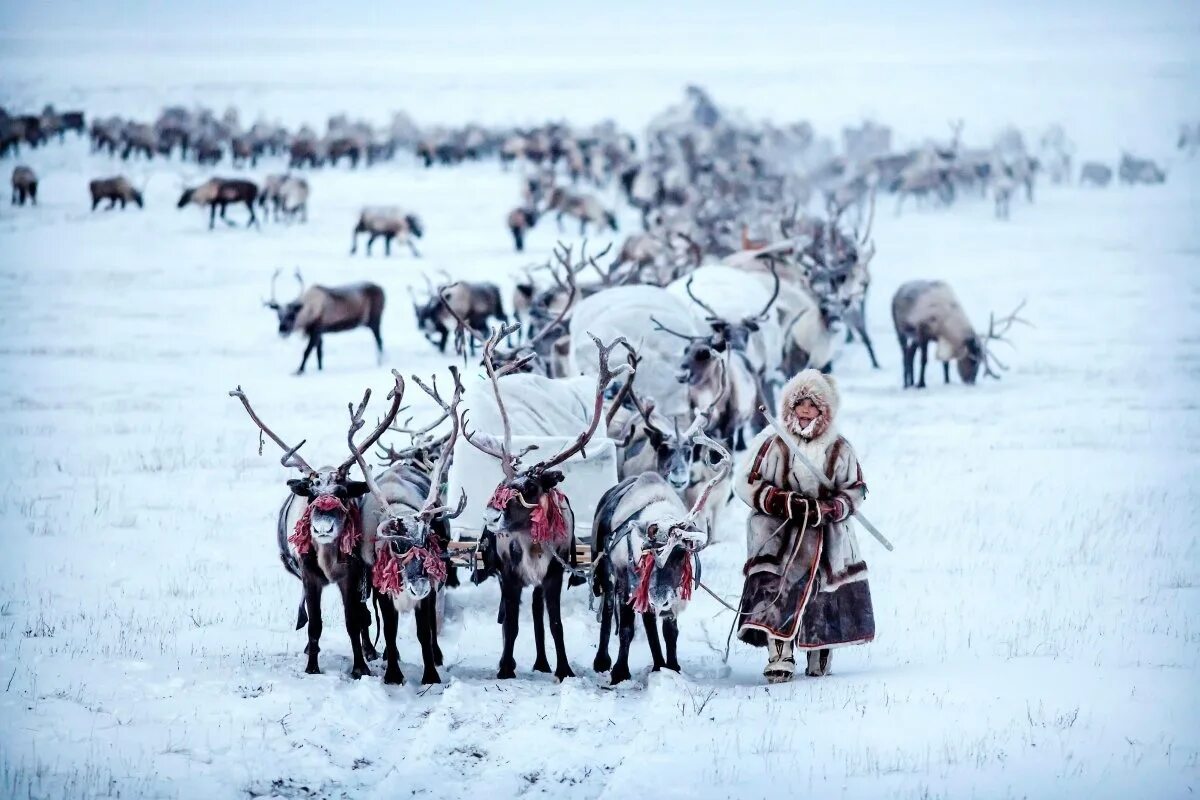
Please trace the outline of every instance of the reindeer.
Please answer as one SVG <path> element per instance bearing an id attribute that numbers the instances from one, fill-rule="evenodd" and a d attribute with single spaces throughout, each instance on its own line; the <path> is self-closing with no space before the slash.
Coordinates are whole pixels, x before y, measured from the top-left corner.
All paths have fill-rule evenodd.
<path id="1" fill-rule="evenodd" d="M 298 217 L 302 223 L 307 223 L 307 203 L 310 191 L 308 181 L 297 176 L 285 175 L 278 181 L 271 199 L 276 220 L 282 215 L 285 220 L 291 221 Z"/>
<path id="2" fill-rule="evenodd" d="M 574 514 L 567 496 L 558 487 L 565 475 L 554 468 L 585 448 L 598 427 L 603 414 L 605 389 L 614 377 L 628 368 L 623 365 L 614 372 L 609 370 L 608 356 L 623 340 L 619 339 L 606 347 L 596 338 L 600 364 L 592 419 L 589 427 L 561 452 L 527 467 L 521 467 L 520 460 L 529 451 L 513 452 L 511 427 L 493 360 L 496 344 L 515 330 L 515 325 L 496 328 L 484 347 L 483 363 L 489 376 L 502 421 L 502 439 L 498 442 L 466 431 L 467 420 L 463 420 L 464 434 L 470 445 L 499 460 L 504 476 L 488 503 L 481 543 L 488 572 L 498 572 L 501 586 L 501 604 L 498 621 L 503 625 L 504 641 L 497 679 L 514 679 L 516 664 L 513 651 L 518 632 L 521 597 L 526 586 L 533 586 L 533 615 L 536 652 L 534 671 L 550 672 L 544 644 L 543 613 L 548 614 L 556 655 L 555 676 L 560 680 L 574 676 L 566 656 L 560 606 L 564 568 L 574 551 Z"/>
<path id="3" fill-rule="evenodd" d="M 147 124 L 131 122 L 125 125 L 121 133 L 122 150 L 120 156 L 122 160 L 127 161 L 133 156 L 139 154 L 148 160 L 152 160 L 157 146 L 157 137 L 153 127 Z"/>
<path id="4" fill-rule="evenodd" d="M 278 318 L 280 337 L 286 338 L 296 331 L 302 331 L 309 339 L 296 375 L 303 374 L 309 355 L 316 349 L 318 370 L 323 369 L 323 334 L 368 327 L 373 334 L 377 347 L 377 360 L 382 363 L 383 345 L 380 330 L 381 319 L 385 303 L 385 294 L 381 287 L 373 283 L 365 282 L 333 287 L 315 285 L 305 290 L 304 281 L 298 269 L 295 273 L 299 286 L 297 299 L 282 305 L 275 300 L 275 282 L 281 270 L 276 269 L 271 282 L 271 299 L 264 302 L 264 306 L 274 311 Z"/>
<path id="5" fill-rule="evenodd" d="M 692 290 L 693 278 L 689 278 L 685 286 L 687 294 L 707 315 L 705 319 L 712 331 L 705 337 L 676 332 L 662 325 L 657 319 L 651 318 L 657 329 L 688 341 L 678 380 L 688 386 L 689 402 L 693 415 L 709 408 L 709 418 L 714 426 L 707 432 L 739 450 L 745 446 L 744 428 L 758 417 L 757 406 L 769 402 L 766 370 L 771 364 L 753 362 L 748 352 L 751 338 L 769 318 L 769 312 L 779 295 L 781 283 L 776 267 L 772 264 L 773 292 L 760 313 L 735 322 L 724 319 L 711 307 L 697 297 Z"/>
<path id="6" fill-rule="evenodd" d="M 905 283 L 897 290 L 892 303 L 893 320 L 901 348 L 904 367 L 904 389 L 914 385 L 913 362 L 918 348 L 921 356 L 919 379 L 914 383 L 917 389 L 926 388 L 925 375 L 928 343 L 937 341 L 936 358 L 943 362 L 944 383 L 950 384 L 949 361 L 956 361 L 959 376 L 964 384 L 974 385 L 981 366 L 986 375 L 998 379 L 1000 375 L 991 368 L 994 363 L 1001 371 L 1008 368 L 989 350 L 988 343 L 994 341 L 1009 341 L 1004 337 L 1015 323 L 1030 324 L 1018 316 L 1024 301 L 1009 315 L 999 319 L 991 315 L 987 333 L 981 338 L 975 331 L 949 285 L 943 282 L 918 280 Z"/>
<path id="7" fill-rule="evenodd" d="M 11 178 L 12 191 L 11 204 L 24 206 L 27 200 L 33 205 L 37 205 L 38 178 L 30 167 L 22 165 L 14 168 Z"/>
<path id="8" fill-rule="evenodd" d="M 366 245 L 366 254 L 370 256 L 373 242 L 380 236 L 384 237 L 385 245 L 385 256 L 390 256 L 390 250 L 393 238 L 399 237 L 403 243 L 407 243 L 414 257 L 421 257 L 411 237 L 422 238 L 424 231 L 420 220 L 416 215 L 402 210 L 396 207 L 367 207 L 362 210 L 352 237 L 351 255 L 356 254 L 359 233 L 369 233 Z"/>
<path id="9" fill-rule="evenodd" d="M 604 208 L 594 196 L 575 194 L 561 187 L 555 187 L 550 192 L 547 199 L 546 211 L 557 210 L 556 219 L 560 233 L 563 229 L 562 219 L 565 214 L 580 219 L 580 235 L 585 235 L 588 222 L 601 229 L 608 227 L 613 231 L 618 231 L 618 225 L 615 215 Z"/>
<path id="10" fill-rule="evenodd" d="M 452 566 L 449 570 L 443 543 L 449 541 L 448 521 L 462 514 L 467 496 L 462 495 L 456 511 L 440 503 L 440 493 L 460 427 L 458 409 L 463 390 L 456 367 L 450 368 L 455 387 L 452 401 L 447 404 L 439 394 L 435 377 L 432 390 L 414 375 L 412 380 L 442 407 L 453 425 L 450 434 L 443 439 L 436 461 L 428 474 L 406 463 L 395 463 L 376 481 L 358 449 L 353 446 L 352 434 L 363 424 L 361 405 L 357 415 L 353 415 L 349 442 L 371 493 L 363 503 L 364 537 L 362 547 L 364 561 L 371 570 L 371 579 L 384 628 L 385 684 L 404 684 L 404 676 L 400 668 L 396 640 L 399 613 L 413 611 L 424 664 L 422 684 L 441 683 L 437 668 L 443 661 L 437 638 L 437 596 L 443 585 L 457 585 Z"/>
<path id="11" fill-rule="evenodd" d="M 424 303 L 420 303 L 410 287 L 416 321 L 419 328 L 428 341 L 444 353 L 452 327 L 456 334 L 456 352 L 463 352 L 464 338 L 468 332 L 475 332 L 470 338 L 471 353 L 475 352 L 474 344 L 476 339 L 482 340 L 486 338 L 490 319 L 495 318 L 507 325 L 508 318 L 503 309 L 499 288 L 493 283 L 456 281 L 435 288 L 429 284 L 429 297 Z"/>
<path id="12" fill-rule="evenodd" d="M 360 544 L 362 533 L 359 499 L 370 490 L 366 482 L 349 480 L 349 469 L 380 437 L 398 413 L 404 389 L 403 378 L 393 370 L 395 384 L 389 396 L 391 406 L 377 428 L 356 448 L 351 440 L 352 454 L 338 466 L 314 469 L 297 453 L 305 442 L 290 447 L 259 418 L 240 386 L 228 393 L 242 402 L 247 413 L 260 431 L 260 448 L 264 434 L 285 452 L 280 462 L 284 467 L 299 469 L 304 477 L 287 480 L 290 493 L 279 512 L 277 530 L 280 558 L 286 570 L 302 582 L 304 593 L 297 620 L 297 630 L 307 624 L 308 634 L 306 674 L 321 673 L 318 658 L 322 628 L 321 594 L 325 584 L 336 583 L 342 596 L 345 622 L 353 654 L 350 676 L 355 679 L 371 674 L 366 660 L 378 658 L 369 638 L 370 615 L 363 593 L 365 573 Z M 371 394 L 368 388 L 358 409 L 360 420 Z"/>
<path id="13" fill-rule="evenodd" d="M 123 175 L 104 179 L 96 179 L 89 182 L 89 190 L 92 200 L 91 210 L 95 211 L 102 200 L 108 200 L 107 210 L 111 210 L 119 203 L 123 211 L 129 201 L 135 203 L 139 209 L 144 207 L 142 192 L 135 188 L 129 180 Z"/>
<path id="14" fill-rule="evenodd" d="M 599 644 L 592 668 L 598 673 L 611 670 L 611 685 L 629 679 L 628 653 L 634 634 L 635 614 L 641 615 L 655 671 L 666 669 L 681 671 L 676 652 L 679 614 L 686 608 L 700 573 L 699 555 L 709 538 L 698 522 L 714 488 L 728 477 L 732 456 L 721 444 L 698 432 L 696 442 L 720 455 L 717 470 L 689 510 L 673 489 L 656 471 L 628 477 L 607 491 L 597 507 L 592 536 L 593 594 L 602 597 Z M 611 663 L 608 647 L 614 616 L 618 627 L 619 649 L 616 664 Z M 662 620 L 666 651 L 664 658 L 658 635 L 658 618 Z M 703 427 L 703 419 L 698 417 L 695 428 Z"/>
<path id="15" fill-rule="evenodd" d="M 258 186 L 249 180 L 213 178 L 196 187 L 185 189 L 176 205 L 180 210 L 190 204 L 202 207 L 207 206 L 210 211 L 209 230 L 213 230 L 218 211 L 222 220 L 231 225 L 235 224 L 226 218 L 227 206 L 234 203 L 244 203 L 249 213 L 247 227 L 259 225 L 254 209 L 254 203 L 258 195 Z"/>
<path id="16" fill-rule="evenodd" d="M 536 207 L 519 207 L 510 211 L 506 219 L 507 225 L 513 236 L 515 251 L 524 252 L 524 242 L 527 232 L 536 225 L 538 218 Z"/>
<path id="17" fill-rule="evenodd" d="M 1080 174 L 1079 182 L 1081 186 L 1089 184 L 1099 188 L 1104 188 L 1111 182 L 1113 174 L 1112 168 L 1103 163 L 1094 161 L 1089 161 L 1082 164 Z"/>
<path id="18" fill-rule="evenodd" d="M 1118 176 L 1121 183 L 1130 185 L 1139 183 L 1148 184 L 1157 184 L 1165 182 L 1166 174 L 1162 169 L 1151 160 L 1134 157 L 1128 153 L 1123 153 L 1118 167 Z"/>

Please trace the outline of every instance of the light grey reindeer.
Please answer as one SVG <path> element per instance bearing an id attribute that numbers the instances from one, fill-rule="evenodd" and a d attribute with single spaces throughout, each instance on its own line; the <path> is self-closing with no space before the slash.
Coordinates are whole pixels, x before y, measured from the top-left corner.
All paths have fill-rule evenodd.
<path id="1" fill-rule="evenodd" d="M 403 684 L 405 679 L 400 667 L 396 642 L 399 614 L 413 612 L 424 664 L 421 684 L 441 683 L 437 668 L 444 661 L 438 642 L 438 598 L 444 585 L 457 585 L 452 568 L 448 568 L 445 546 L 449 539 L 448 522 L 461 514 L 467 497 L 463 493 L 455 510 L 442 503 L 441 488 L 460 429 L 458 407 L 464 391 L 456 368 L 450 367 L 455 392 L 449 404 L 440 396 L 435 376 L 431 388 L 413 374 L 412 379 L 446 412 L 441 419 L 450 419 L 452 427 L 429 474 L 404 461 L 394 463 L 376 479 L 360 453 L 356 458 L 371 492 L 363 502 L 363 540 L 361 551 L 364 564 L 370 568 L 371 580 L 383 624 L 385 669 L 384 684 Z M 363 424 L 361 412 L 353 416 L 349 442 L 353 453 L 360 452 L 353 445 L 353 433 Z"/>
<path id="2" fill-rule="evenodd" d="M 941 281 L 918 281 L 905 282 L 897 291 L 892 302 L 893 318 L 902 353 L 904 368 L 904 388 L 924 388 L 928 346 L 930 342 L 937 342 L 936 358 L 943 362 L 944 383 L 950 384 L 949 362 L 955 360 L 960 379 L 966 384 L 974 384 L 981 367 L 987 376 L 1000 378 L 992 365 L 1001 370 L 1008 369 L 989 349 L 989 342 L 1008 340 L 1004 337 L 1014 324 L 1030 324 L 1018 316 L 1024 305 L 1024 301 L 1010 314 L 999 319 L 991 314 L 988 331 L 982 336 L 977 334 L 949 285 Z M 914 382 L 914 358 L 919 349 L 921 357 L 919 379 Z"/>
<path id="3" fill-rule="evenodd" d="M 700 574 L 699 553 L 708 543 L 707 531 L 700 521 L 715 488 L 727 478 L 731 464 L 730 452 L 718 442 L 699 432 L 704 420 L 697 418 L 695 443 L 720 455 L 714 473 L 689 510 L 674 489 L 655 471 L 626 478 L 603 495 L 597 509 L 592 534 L 593 593 L 603 598 L 599 644 L 593 667 L 596 672 L 610 671 L 612 685 L 629 679 L 628 653 L 634 635 L 635 615 L 641 615 L 652 657 L 654 672 L 664 668 L 680 672 L 676 649 L 679 614 L 686 608 Z M 611 663 L 608 648 L 614 616 L 617 621 L 619 648 L 616 664 Z M 658 619 L 662 621 L 665 657 L 658 636 Z"/>

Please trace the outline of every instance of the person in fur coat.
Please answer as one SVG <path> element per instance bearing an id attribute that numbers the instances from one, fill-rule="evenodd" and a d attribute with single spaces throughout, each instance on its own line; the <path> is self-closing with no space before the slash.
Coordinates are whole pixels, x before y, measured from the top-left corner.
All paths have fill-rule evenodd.
<path id="1" fill-rule="evenodd" d="M 768 426 L 749 446 L 750 459 L 739 469 L 733 482 L 736 495 L 753 509 L 747 527 L 748 559 L 743 570 L 746 578 L 740 604 L 738 637 L 747 644 L 768 649 L 768 663 L 763 673 L 770 683 L 786 682 L 793 677 L 796 650 L 807 652 L 807 676 L 827 675 L 833 647 L 870 642 L 874 636 L 874 619 L 865 563 L 862 559 L 850 517 L 865 499 L 866 487 L 854 449 L 834 426 L 840 400 L 835 379 L 809 368 L 792 377 L 781 393 L 780 418 L 813 466 L 824 470 L 834 488 L 826 490 L 805 465 L 794 459 L 786 443 Z"/>

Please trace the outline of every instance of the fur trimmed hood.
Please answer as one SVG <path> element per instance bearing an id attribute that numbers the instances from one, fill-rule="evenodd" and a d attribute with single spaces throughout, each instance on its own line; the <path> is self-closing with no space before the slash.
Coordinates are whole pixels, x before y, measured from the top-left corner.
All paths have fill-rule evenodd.
<path id="1" fill-rule="evenodd" d="M 836 381 L 833 376 L 824 374 L 815 369 L 807 369 L 800 372 L 790 379 L 783 389 L 780 401 L 780 415 L 793 434 L 812 441 L 820 439 L 833 430 L 836 416 L 840 406 L 840 397 Z M 804 399 L 810 399 L 821 412 L 815 431 L 805 438 L 796 428 L 791 410 Z"/>

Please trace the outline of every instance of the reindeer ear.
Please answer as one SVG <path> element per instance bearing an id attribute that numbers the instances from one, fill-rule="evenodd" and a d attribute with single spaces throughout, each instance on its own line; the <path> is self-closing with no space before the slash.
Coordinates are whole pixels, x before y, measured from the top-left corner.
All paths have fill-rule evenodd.
<path id="1" fill-rule="evenodd" d="M 656 448 L 660 447 L 664 442 L 664 437 L 661 431 L 649 425 L 644 425 L 647 436 L 652 446 Z"/>
<path id="2" fill-rule="evenodd" d="M 554 488 L 565 479 L 565 475 L 561 471 L 555 470 L 551 470 L 541 474 L 539 478 L 540 484 L 544 491 L 548 491 Z"/>
<path id="3" fill-rule="evenodd" d="M 286 482 L 290 489 L 295 495 L 303 497 L 311 497 L 311 486 L 308 479 L 290 479 Z"/>
<path id="4" fill-rule="evenodd" d="M 356 499 L 362 497 L 369 491 L 369 487 L 366 482 L 358 481 L 347 481 L 346 486 L 347 494 L 350 499 Z"/>
<path id="5" fill-rule="evenodd" d="M 758 324 L 756 320 L 750 319 L 744 320 L 744 325 L 748 331 L 752 332 L 756 332 L 760 329 Z"/>

